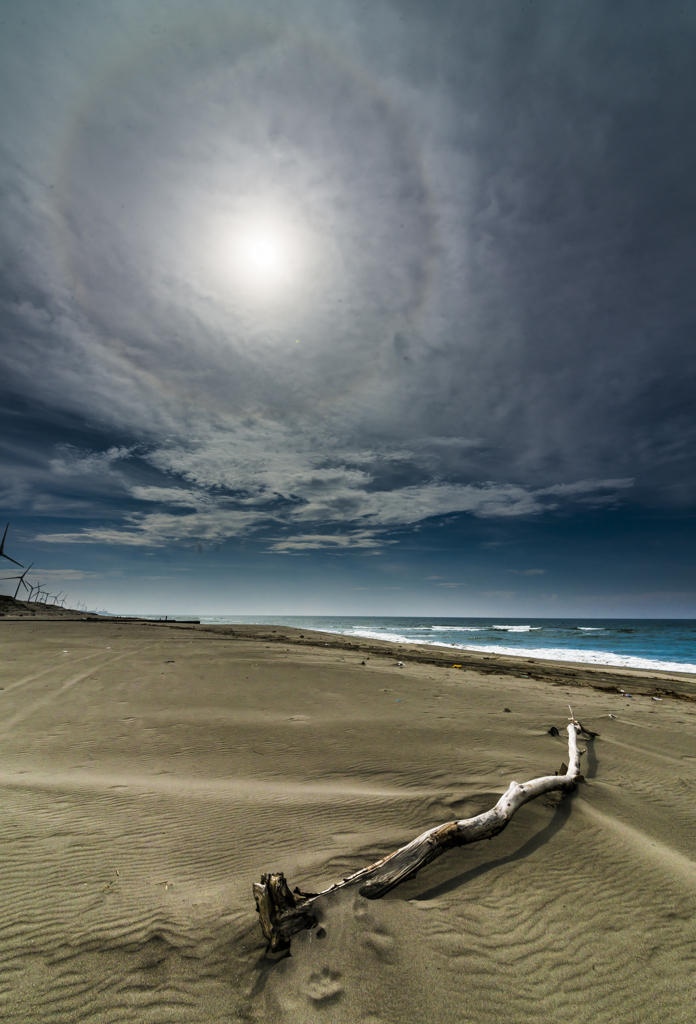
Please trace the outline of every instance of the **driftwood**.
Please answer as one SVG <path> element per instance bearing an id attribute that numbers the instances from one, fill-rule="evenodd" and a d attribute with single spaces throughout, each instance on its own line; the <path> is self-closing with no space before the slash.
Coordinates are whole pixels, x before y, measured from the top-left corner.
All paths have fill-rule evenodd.
<path id="1" fill-rule="evenodd" d="M 419 870 L 452 848 L 491 838 L 504 830 L 516 811 L 526 803 L 544 794 L 555 791 L 571 791 L 583 778 L 580 772 L 580 758 L 583 751 L 578 749 L 578 735 L 582 733 L 592 739 L 596 734 L 584 729 L 571 713 L 571 720 L 568 728 L 569 768 L 562 764 L 561 773 L 534 779 L 522 784 L 513 781 L 493 808 L 472 818 L 451 821 L 428 830 L 391 854 L 318 893 L 304 892 L 298 888 L 291 891 L 282 872 L 263 874 L 259 883 L 254 883 L 253 890 L 263 934 L 268 944 L 267 952 L 276 953 L 289 949 L 292 936 L 318 924 L 312 908 L 318 900 L 340 889 L 360 885 L 359 894 L 369 899 L 378 899 L 406 880 L 414 877 Z"/>

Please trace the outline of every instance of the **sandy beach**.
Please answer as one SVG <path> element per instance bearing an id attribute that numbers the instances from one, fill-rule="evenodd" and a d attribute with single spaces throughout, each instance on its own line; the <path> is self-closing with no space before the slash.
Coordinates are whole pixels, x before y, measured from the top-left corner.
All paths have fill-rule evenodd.
<path id="1" fill-rule="evenodd" d="M 2 646 L 1 863 L 0 1013 L 7 1022 L 182 1022 L 362 1022 L 366 1024 L 574 1022 L 690 1022 L 694 1016 L 696 846 L 693 811 L 696 776 L 696 680 L 686 674 L 650 673 L 393 645 L 279 627 L 211 626 L 94 619 L 69 614 L 0 620 Z M 586 780 L 570 798 L 545 797 L 523 807 L 500 837 L 449 853 L 381 900 L 370 902 L 351 890 L 325 903 L 320 930 L 295 937 L 290 958 L 267 959 L 251 892 L 263 871 L 284 871 L 292 885 L 314 890 L 362 867 L 436 824 L 491 807 L 511 782 L 553 773 L 568 756 L 564 734 L 569 702 L 585 725 L 599 733 L 582 760 Z"/>

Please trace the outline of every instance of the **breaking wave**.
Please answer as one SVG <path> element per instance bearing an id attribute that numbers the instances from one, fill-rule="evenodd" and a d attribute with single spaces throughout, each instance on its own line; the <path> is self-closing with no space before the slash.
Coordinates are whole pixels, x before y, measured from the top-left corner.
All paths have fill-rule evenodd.
<path id="1" fill-rule="evenodd" d="M 544 648 L 456 643 L 424 639 L 420 637 L 408 636 L 392 632 L 354 628 L 347 630 L 325 630 L 346 635 L 351 635 L 403 644 L 422 644 L 430 646 L 451 648 L 489 654 L 517 657 L 610 666 L 648 670 L 696 673 L 696 664 L 683 663 L 653 659 L 631 655 L 623 655 L 601 650 L 583 650 L 568 648 Z M 503 627 L 513 631 L 524 632 L 542 627 Z"/>

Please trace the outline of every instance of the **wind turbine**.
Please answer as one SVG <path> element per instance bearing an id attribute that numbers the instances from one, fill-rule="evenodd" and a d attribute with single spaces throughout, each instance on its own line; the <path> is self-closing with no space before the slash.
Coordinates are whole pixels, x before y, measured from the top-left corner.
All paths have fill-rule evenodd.
<path id="1" fill-rule="evenodd" d="M 31 591 L 30 585 L 26 583 L 25 578 L 27 574 L 35 563 L 31 563 L 31 564 L 20 576 L 16 577 L 19 580 L 14 596 L 15 601 L 22 585 L 30 595 Z"/>
<path id="2" fill-rule="evenodd" d="M 23 568 L 23 566 L 9 556 L 4 553 L 4 546 L 9 526 L 9 523 L 7 523 L 0 546 L 0 556 L 12 562 L 16 565 Z"/>
<path id="3" fill-rule="evenodd" d="M 32 566 L 31 565 L 20 575 L 16 575 L 12 577 L 4 577 L 0 579 L 0 582 L 3 582 L 13 580 L 18 580 L 17 587 L 13 596 L 16 601 L 17 596 L 21 587 L 24 586 L 27 591 L 31 592 L 30 586 L 26 583 L 25 578 Z"/>
<path id="4" fill-rule="evenodd" d="M 54 597 L 53 603 L 55 606 L 58 602 L 58 600 L 62 593 L 64 593 L 63 591 L 59 591 Z"/>

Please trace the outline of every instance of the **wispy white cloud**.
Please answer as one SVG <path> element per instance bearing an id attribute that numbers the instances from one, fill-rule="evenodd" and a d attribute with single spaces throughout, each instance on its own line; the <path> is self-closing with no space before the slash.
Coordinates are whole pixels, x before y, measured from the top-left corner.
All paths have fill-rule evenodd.
<path id="1" fill-rule="evenodd" d="M 98 544 L 138 547 L 160 547 L 173 542 L 216 542 L 245 533 L 250 527 L 258 524 L 258 515 L 232 510 L 217 509 L 212 511 L 178 516 L 165 513 L 153 513 L 142 516 L 132 515 L 125 517 L 127 528 L 107 527 L 92 527 L 70 533 L 37 533 L 35 540 L 47 543 Z"/>
<path id="2" fill-rule="evenodd" d="M 88 579 L 102 579 L 108 577 L 113 577 L 121 575 L 120 570 L 115 570 L 107 572 L 98 572 L 79 569 L 66 568 L 64 569 L 49 569 L 33 567 L 30 579 L 39 578 L 44 582 L 63 581 L 67 582 Z"/>
<path id="3" fill-rule="evenodd" d="M 619 478 L 615 479 L 586 479 L 570 483 L 557 484 L 541 488 L 536 491 L 540 495 L 558 495 L 563 497 L 582 495 L 601 490 L 608 490 L 617 491 L 632 487 L 634 483 L 634 478 Z"/>
<path id="4" fill-rule="evenodd" d="M 122 446 L 113 446 L 105 451 L 84 450 L 68 444 L 61 444 L 56 446 L 56 455 L 49 463 L 51 472 L 57 476 L 101 476 L 111 472 L 116 464 L 131 457 L 133 449 Z"/>
<path id="5" fill-rule="evenodd" d="M 74 479 L 109 474 L 124 494 L 147 506 L 158 505 L 157 511 L 130 511 L 122 516 L 122 524 L 91 526 L 76 532 L 39 533 L 35 539 L 50 543 L 123 544 L 129 546 L 159 546 L 172 542 L 216 542 L 280 523 L 299 533 L 271 540 L 269 551 L 285 553 L 323 549 L 374 548 L 383 546 L 391 529 L 413 527 L 432 517 L 465 513 L 481 519 L 536 515 L 559 508 L 559 504 L 616 494 L 633 483 L 627 479 L 591 479 L 539 488 L 499 482 L 457 483 L 434 480 L 381 488 L 375 485 L 383 467 L 408 465 L 408 452 L 385 449 L 379 458 L 373 450 L 337 450 L 333 442 L 314 446 L 304 437 L 291 447 L 285 429 L 275 424 L 271 429 L 247 427 L 224 434 L 218 431 L 196 445 L 165 445 L 138 453 L 138 461 L 154 468 L 171 483 L 165 485 L 130 482 L 115 466 L 135 457 L 131 449 L 113 448 L 103 453 L 61 449 L 51 472 Z M 343 533 L 334 529 L 341 526 L 351 528 Z"/>
<path id="6" fill-rule="evenodd" d="M 137 500 L 149 502 L 155 502 L 165 506 L 177 506 L 193 508 L 212 508 L 215 504 L 215 498 L 202 490 L 194 490 L 177 487 L 168 487 L 135 485 L 128 488 L 130 493 Z"/>
<path id="7" fill-rule="evenodd" d="M 378 535 L 373 531 L 365 531 L 356 531 L 346 534 L 301 534 L 286 538 L 273 540 L 268 549 L 273 552 L 288 553 L 315 550 L 342 550 L 358 548 L 374 549 L 383 547 L 387 543 L 396 543 Z"/>

